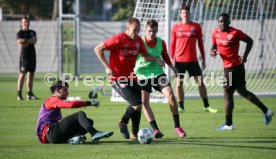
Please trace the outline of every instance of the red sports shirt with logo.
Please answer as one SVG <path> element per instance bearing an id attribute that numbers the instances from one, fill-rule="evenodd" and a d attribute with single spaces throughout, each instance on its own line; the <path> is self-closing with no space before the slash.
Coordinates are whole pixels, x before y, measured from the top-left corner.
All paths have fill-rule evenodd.
<path id="1" fill-rule="evenodd" d="M 172 29 L 171 36 L 171 52 L 170 56 L 173 60 L 175 55 L 175 61 L 178 62 L 194 62 L 198 61 L 197 57 L 196 48 L 196 43 L 198 39 L 198 44 L 202 58 L 205 58 L 204 45 L 203 47 L 202 36 L 202 31 L 201 27 L 198 23 L 192 22 L 191 22 L 187 24 L 180 23 L 176 24 Z"/>
<path id="2" fill-rule="evenodd" d="M 236 66 L 242 64 L 239 54 L 238 55 L 239 49 L 239 42 L 242 40 L 246 40 L 244 39 L 248 36 L 246 34 L 236 28 L 230 27 L 227 31 L 223 31 L 223 32 L 218 28 L 215 29 L 212 34 L 212 44 L 215 44 L 217 47 L 218 52 L 220 55 L 222 59 L 224 64 L 224 68 L 227 68 Z"/>
<path id="3" fill-rule="evenodd" d="M 114 75 L 109 78 L 113 81 L 119 78 L 119 77 L 134 78 L 134 80 L 137 80 L 136 76 L 133 77 L 134 73 L 133 70 L 135 66 L 136 60 L 139 53 L 143 55 L 147 55 L 147 51 L 144 45 L 142 38 L 139 36 L 135 39 L 130 39 L 132 38 L 128 37 L 126 33 L 122 32 L 106 40 L 104 43 L 105 48 L 110 51 L 109 64 L 114 73 Z"/>

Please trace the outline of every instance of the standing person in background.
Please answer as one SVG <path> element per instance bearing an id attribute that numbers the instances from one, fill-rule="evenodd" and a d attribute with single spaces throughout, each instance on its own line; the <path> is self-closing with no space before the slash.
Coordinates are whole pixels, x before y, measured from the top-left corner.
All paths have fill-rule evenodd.
<path id="1" fill-rule="evenodd" d="M 157 58 L 153 58 L 148 54 L 143 42 L 142 38 L 138 35 L 140 30 L 140 21 L 135 18 L 128 18 L 127 24 L 125 32 L 120 33 L 106 40 L 95 47 L 94 50 L 98 58 L 101 62 L 105 69 L 106 73 L 110 76 L 111 84 L 114 90 L 119 93 L 121 97 L 125 99 L 129 104 L 129 105 L 126 109 L 125 113 L 117 125 L 119 126 L 121 135 L 126 139 L 130 138 L 136 140 L 139 129 L 140 120 L 141 116 L 141 92 L 140 87 L 137 82 L 137 78 L 133 71 L 138 54 L 140 54 L 147 60 L 152 61 L 156 61 L 161 64 L 163 64 L 161 60 Z M 132 121 L 132 132 L 130 136 L 127 126 L 130 118 Z M 104 50 L 109 50 L 110 54 L 109 63 L 105 58 L 104 54 Z"/>
<path id="2" fill-rule="evenodd" d="M 21 28 L 17 33 L 17 42 L 20 48 L 19 70 L 19 74 L 17 86 L 17 99 L 19 100 L 23 100 L 22 91 L 25 74 L 27 74 L 27 82 L 26 80 L 27 88 L 27 100 L 34 100 L 39 99 L 34 95 L 33 90 L 33 83 L 36 66 L 36 54 L 35 45 L 37 41 L 36 32 L 33 30 L 29 29 L 30 23 L 30 21 L 28 17 L 23 17 L 21 20 L 21 25 L 20 23 Z"/>
<path id="3" fill-rule="evenodd" d="M 224 65 L 224 71 L 227 81 L 224 86 L 225 115 L 226 122 L 220 126 L 217 130 L 234 130 L 234 125 L 232 119 L 234 106 L 234 102 L 233 95 L 236 90 L 240 95 L 244 97 L 259 108 L 263 112 L 264 116 L 264 122 L 267 126 L 271 121 L 274 114 L 272 110 L 267 108 L 257 97 L 256 95 L 249 91 L 248 91 L 246 87 L 244 62 L 246 64 L 248 54 L 249 54 L 253 45 L 253 41 L 251 37 L 239 30 L 235 28 L 229 26 L 230 24 L 230 17 L 227 13 L 223 13 L 219 15 L 218 22 L 219 27 L 214 30 L 212 34 L 211 56 L 215 58 L 217 56 L 217 52 L 219 53 L 223 61 Z M 238 51 L 239 53 L 239 42 L 242 41 L 246 43 L 246 47 L 243 56 L 239 56 Z"/>
<path id="4" fill-rule="evenodd" d="M 142 93 L 142 103 L 143 111 L 154 132 L 154 135 L 156 139 L 163 137 L 163 133 L 159 129 L 152 110 L 150 106 L 150 94 L 153 88 L 158 91 L 165 95 L 170 105 L 170 109 L 173 117 L 174 125 L 176 133 L 181 137 L 185 137 L 187 135 L 180 126 L 179 116 L 177 103 L 172 89 L 170 83 L 167 78 L 162 67 L 157 62 L 153 62 L 145 61 L 139 54 L 138 56 L 134 70 L 139 80 L 140 85 Z M 143 39 L 145 45 L 149 54 L 154 57 L 164 60 L 167 65 L 174 71 L 175 75 L 177 74 L 177 70 L 172 64 L 169 57 L 167 52 L 167 48 L 165 42 L 160 38 L 156 36 L 158 29 L 158 22 L 152 19 L 147 21 L 146 26 L 146 35 Z"/>
<path id="5" fill-rule="evenodd" d="M 37 130 L 36 128 L 38 138 L 41 143 L 51 143 L 53 144 L 60 143 L 81 144 L 85 142 L 86 138 L 84 135 L 89 132 L 91 136 L 91 143 L 95 142 L 103 138 L 109 137 L 113 135 L 113 132 L 104 132 L 96 130 L 93 126 L 94 122 L 91 118 L 90 120 L 83 111 L 79 111 L 73 114 L 66 117 L 62 117 L 61 112 L 61 108 L 77 108 L 89 106 L 93 106 L 97 107 L 99 106 L 99 102 L 95 100 L 87 101 L 73 101 L 71 102 L 65 101 L 69 93 L 69 87 L 68 83 L 62 81 L 58 81 L 49 88 L 53 96 L 48 97 L 43 103 L 40 109 L 38 118 L 37 123 Z"/>
<path id="6" fill-rule="evenodd" d="M 195 80 L 198 85 L 199 93 L 203 101 L 204 105 L 204 110 L 212 113 L 216 113 L 217 109 L 211 108 L 208 101 L 207 92 L 206 88 L 203 82 L 201 69 L 198 63 L 197 55 L 196 50 L 196 44 L 197 40 L 200 51 L 202 59 L 202 70 L 204 70 L 206 66 L 204 49 L 202 37 L 202 31 L 201 26 L 197 23 L 190 21 L 190 8 L 184 5 L 180 9 L 180 16 L 183 21 L 177 24 L 172 28 L 171 35 L 171 59 L 175 62 L 175 66 L 178 70 L 177 83 L 176 90 L 176 94 L 179 104 L 179 112 L 184 112 L 185 108 L 184 107 L 184 93 L 183 84 L 184 72 L 188 71 L 190 77 L 193 76 Z"/>

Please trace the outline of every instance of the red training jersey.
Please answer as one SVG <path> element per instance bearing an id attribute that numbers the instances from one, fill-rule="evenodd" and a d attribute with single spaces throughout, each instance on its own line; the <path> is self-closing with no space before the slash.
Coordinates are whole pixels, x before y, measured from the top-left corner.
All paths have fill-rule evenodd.
<path id="1" fill-rule="evenodd" d="M 147 55 L 147 51 L 144 45 L 142 38 L 139 36 L 135 39 L 131 39 L 126 33 L 122 32 L 110 38 L 105 41 L 104 42 L 104 48 L 110 51 L 109 63 L 110 67 L 114 73 L 115 75 L 109 78 L 113 81 L 119 78 L 120 77 L 125 77 L 129 79 L 131 75 L 135 75 L 133 71 L 136 61 L 139 52 L 143 56 Z M 136 76 L 132 77 L 136 80 L 137 80 Z"/>
<path id="2" fill-rule="evenodd" d="M 167 65 L 171 65 L 172 64 L 170 59 L 168 55 L 167 48 L 165 41 L 161 39 L 162 43 L 162 47 L 163 49 L 162 54 L 162 58 L 165 62 Z M 148 46 L 152 48 L 156 46 L 157 42 L 157 40 L 152 41 L 154 42 L 148 41 L 145 37 L 145 40 Z"/>
<path id="3" fill-rule="evenodd" d="M 196 51 L 196 43 L 198 39 L 198 44 L 202 58 L 205 58 L 205 54 L 204 49 L 202 38 L 202 31 L 201 27 L 198 23 L 192 22 L 185 24 L 181 22 L 181 23 L 176 24 L 172 29 L 171 34 L 171 52 L 170 56 L 173 61 L 174 57 L 176 62 L 194 62 L 198 61 Z"/>
<path id="4" fill-rule="evenodd" d="M 224 68 L 227 68 L 235 66 L 242 64 L 239 54 L 238 55 L 239 49 L 239 41 L 244 40 L 247 36 L 246 34 L 236 28 L 230 27 L 227 31 L 223 31 L 223 32 L 218 28 L 215 29 L 212 34 L 212 44 L 216 45 L 217 47 L 218 52 L 220 55 L 222 59 L 224 64 Z"/>

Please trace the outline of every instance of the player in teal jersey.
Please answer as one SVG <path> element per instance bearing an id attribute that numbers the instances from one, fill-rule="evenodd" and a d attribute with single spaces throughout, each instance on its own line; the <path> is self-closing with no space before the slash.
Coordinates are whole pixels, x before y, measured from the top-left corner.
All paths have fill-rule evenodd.
<path id="1" fill-rule="evenodd" d="M 159 129 L 152 110 L 149 103 L 150 94 L 153 88 L 158 91 L 165 95 L 168 100 L 173 118 L 175 129 L 177 133 L 180 137 L 184 137 L 187 135 L 180 126 L 179 116 L 177 103 L 171 86 L 162 67 L 159 63 L 146 61 L 142 56 L 138 56 L 134 70 L 138 79 L 139 79 L 139 84 L 141 88 L 142 100 L 142 106 L 144 114 L 154 131 L 155 138 L 163 138 L 163 133 Z M 164 41 L 160 38 L 156 36 L 158 29 L 158 23 L 154 20 L 147 20 L 146 29 L 146 35 L 143 39 L 145 45 L 149 54 L 154 57 L 164 60 L 167 65 L 173 70 L 176 75 L 177 69 L 173 66 L 168 55 L 166 45 Z"/>

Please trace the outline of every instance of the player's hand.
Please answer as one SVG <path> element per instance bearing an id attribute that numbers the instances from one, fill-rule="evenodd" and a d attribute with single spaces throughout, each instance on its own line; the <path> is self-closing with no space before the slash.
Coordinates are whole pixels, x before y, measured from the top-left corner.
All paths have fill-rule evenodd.
<path id="1" fill-rule="evenodd" d="M 246 63 L 247 62 L 247 58 L 243 56 L 242 57 L 241 56 L 239 60 L 241 61 L 239 62 Z"/>
<path id="2" fill-rule="evenodd" d="M 95 106 L 97 109 L 99 107 L 100 103 L 98 100 L 96 100 L 92 99 L 94 100 L 86 101 L 86 106 Z"/>
<path id="3" fill-rule="evenodd" d="M 212 56 L 210 57 L 216 58 L 217 54 L 217 49 L 214 49 L 212 50 L 210 55 Z"/>
<path id="4" fill-rule="evenodd" d="M 204 57 L 201 62 L 202 62 L 202 70 L 205 70 L 206 66 L 206 61 Z"/>
<path id="5" fill-rule="evenodd" d="M 157 58 L 157 61 L 161 67 L 165 67 L 165 62 L 164 61 Z"/>
<path id="6" fill-rule="evenodd" d="M 106 67 L 105 70 L 107 75 L 111 76 L 115 75 L 114 74 L 111 68 L 110 67 Z"/>
<path id="7" fill-rule="evenodd" d="M 177 76 L 178 71 L 176 67 L 175 69 L 175 67 L 171 65 L 170 67 L 174 73 L 175 76 Z"/>

